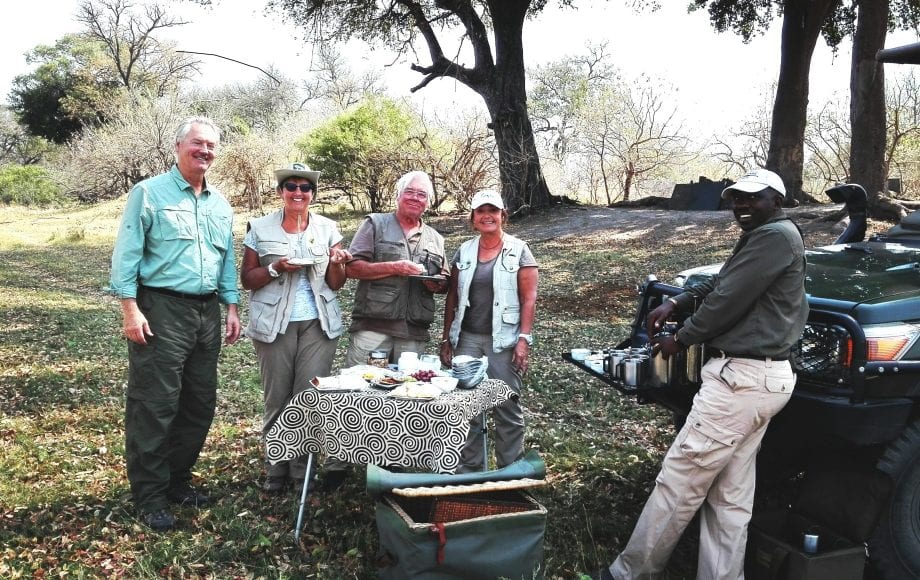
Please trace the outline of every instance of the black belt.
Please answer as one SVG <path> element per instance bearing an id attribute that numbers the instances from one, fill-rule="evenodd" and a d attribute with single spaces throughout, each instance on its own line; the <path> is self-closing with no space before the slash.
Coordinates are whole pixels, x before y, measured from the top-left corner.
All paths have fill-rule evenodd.
<path id="1" fill-rule="evenodd" d="M 776 355 L 766 355 L 746 353 L 733 353 L 724 351 L 715 347 L 707 346 L 707 352 L 716 358 L 744 358 L 764 361 L 768 359 L 773 360 L 788 360 L 790 352 L 783 353 Z"/>
<path id="2" fill-rule="evenodd" d="M 208 301 L 218 296 L 216 291 L 206 294 L 188 294 L 164 288 L 156 287 L 152 287 L 141 285 L 139 288 L 152 292 L 172 297 L 203 302 Z"/>

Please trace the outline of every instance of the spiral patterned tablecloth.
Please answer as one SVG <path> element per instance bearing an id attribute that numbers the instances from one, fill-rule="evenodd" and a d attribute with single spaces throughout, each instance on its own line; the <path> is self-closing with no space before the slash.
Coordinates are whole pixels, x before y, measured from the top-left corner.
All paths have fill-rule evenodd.
<path id="1" fill-rule="evenodd" d="M 274 463 L 310 453 L 320 453 L 355 464 L 395 465 L 420 468 L 439 473 L 453 473 L 459 464 L 460 455 L 468 434 L 470 420 L 484 411 L 496 407 L 515 394 L 502 380 L 487 379 L 471 390 L 457 389 L 428 401 L 400 399 L 388 396 L 386 391 L 371 388 L 347 392 L 323 392 L 311 387 L 293 397 L 266 436 L 266 454 L 269 461 Z"/>

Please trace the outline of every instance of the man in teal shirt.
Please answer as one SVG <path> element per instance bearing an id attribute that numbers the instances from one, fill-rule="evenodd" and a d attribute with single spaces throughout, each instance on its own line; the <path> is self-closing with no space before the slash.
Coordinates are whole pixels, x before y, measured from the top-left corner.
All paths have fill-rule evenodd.
<path id="1" fill-rule="evenodd" d="M 221 347 L 221 303 L 227 304 L 225 342 L 232 345 L 240 335 L 231 207 L 222 194 L 208 184 L 204 176 L 214 160 L 220 132 L 211 119 L 193 116 L 180 124 L 175 141 L 176 164 L 169 171 L 137 183 L 129 194 L 113 253 L 110 289 L 121 300 L 124 333 L 129 342 L 129 375 L 125 416 L 125 450 L 127 473 L 136 507 L 147 525 L 162 532 L 176 526 L 169 504 L 206 505 L 209 497 L 191 485 L 191 472 L 206 439 L 216 408 L 217 362 Z"/>

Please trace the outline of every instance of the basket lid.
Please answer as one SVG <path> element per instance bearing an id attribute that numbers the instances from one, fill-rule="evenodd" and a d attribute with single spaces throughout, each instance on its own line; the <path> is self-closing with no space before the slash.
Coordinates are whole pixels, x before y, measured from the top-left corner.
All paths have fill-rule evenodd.
<path id="1" fill-rule="evenodd" d="M 394 473 L 375 465 L 367 465 L 366 487 L 369 494 L 376 497 L 388 492 L 398 495 L 409 496 L 447 495 L 491 490 L 528 488 L 544 485 L 545 465 L 537 451 L 531 450 L 521 459 L 503 468 L 490 471 L 456 474 L 418 473 Z"/>

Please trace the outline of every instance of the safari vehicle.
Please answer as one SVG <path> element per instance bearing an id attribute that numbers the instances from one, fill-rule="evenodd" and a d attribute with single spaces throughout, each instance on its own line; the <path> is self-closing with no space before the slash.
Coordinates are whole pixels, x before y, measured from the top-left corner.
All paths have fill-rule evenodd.
<path id="1" fill-rule="evenodd" d="M 777 482 L 793 493 L 795 506 L 856 542 L 866 544 L 871 571 L 886 579 L 920 578 L 920 211 L 912 213 L 884 234 L 875 234 L 865 241 L 866 196 L 860 185 L 844 185 L 828 191 L 834 201 L 846 203 L 852 221 L 846 232 L 832 245 L 807 250 L 806 290 L 810 307 L 809 321 L 790 358 L 799 378 L 789 404 L 771 422 L 758 459 L 758 495 L 774 491 Z M 563 358 L 642 403 L 656 403 L 672 411 L 678 424 L 686 417 L 699 384 L 699 368 L 706 358 L 705 347 L 692 347 L 666 364 L 651 359 L 646 376 L 623 377 L 609 357 L 603 371 L 564 352 Z M 648 313 L 668 298 L 718 271 L 719 264 L 686 271 L 670 284 L 651 277 L 640 289 L 641 294 L 630 336 L 610 350 L 647 348 L 649 340 L 645 322 Z M 920 63 L 920 43 L 879 52 L 879 61 Z"/>

